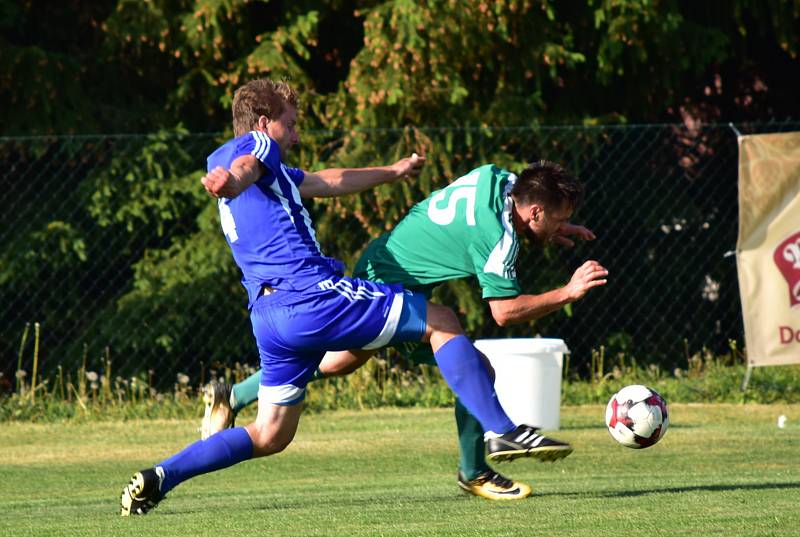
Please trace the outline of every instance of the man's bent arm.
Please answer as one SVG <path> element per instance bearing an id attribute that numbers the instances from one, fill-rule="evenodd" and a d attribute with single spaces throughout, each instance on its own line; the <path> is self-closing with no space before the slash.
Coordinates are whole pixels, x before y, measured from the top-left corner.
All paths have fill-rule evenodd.
<path id="1" fill-rule="evenodd" d="M 488 299 L 489 304 L 492 315 L 498 325 L 503 326 L 520 323 L 540 318 L 559 309 L 570 302 L 563 288 L 558 288 L 539 295 L 521 295 L 511 298 L 492 298 Z"/>
<path id="2" fill-rule="evenodd" d="M 542 317 L 560 308 L 566 304 L 579 300 L 592 288 L 606 284 L 608 271 L 596 261 L 589 260 L 576 270 L 571 279 L 564 287 L 538 295 L 520 295 L 510 298 L 492 298 L 488 299 L 492 315 L 499 326 L 524 322 Z"/>
<path id="3" fill-rule="evenodd" d="M 234 198 L 254 183 L 263 175 L 265 168 L 261 162 L 253 155 L 242 155 L 234 160 L 228 171 L 219 166 L 204 176 L 201 181 L 207 191 L 214 197 Z"/>

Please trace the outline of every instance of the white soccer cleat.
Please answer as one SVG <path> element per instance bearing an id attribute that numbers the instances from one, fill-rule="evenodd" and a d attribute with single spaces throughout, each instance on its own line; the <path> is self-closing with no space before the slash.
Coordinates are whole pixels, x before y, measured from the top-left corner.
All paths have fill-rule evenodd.
<path id="1" fill-rule="evenodd" d="M 223 382 L 211 382 L 204 389 L 203 399 L 205 406 L 204 415 L 201 425 L 201 439 L 204 440 L 222 430 L 233 426 L 235 421 L 235 414 L 231 407 L 230 401 L 231 389 L 229 385 Z"/>

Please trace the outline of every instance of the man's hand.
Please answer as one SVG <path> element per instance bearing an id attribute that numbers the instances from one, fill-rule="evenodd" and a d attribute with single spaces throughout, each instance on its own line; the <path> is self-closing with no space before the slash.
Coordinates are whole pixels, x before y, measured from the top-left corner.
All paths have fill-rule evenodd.
<path id="1" fill-rule="evenodd" d="M 390 167 L 397 173 L 397 180 L 419 175 L 424 165 L 426 158 L 413 153 L 411 156 L 399 160 Z"/>
<path id="2" fill-rule="evenodd" d="M 576 270 L 568 284 L 562 289 L 566 292 L 568 301 L 573 302 L 582 298 L 592 288 L 607 284 L 607 279 L 608 271 L 597 262 L 593 260 L 589 260 Z"/>
<path id="3" fill-rule="evenodd" d="M 596 237 L 592 231 L 583 226 L 571 224 L 566 222 L 561 224 L 556 233 L 551 238 L 551 242 L 569 248 L 573 247 L 575 243 L 568 236 L 574 236 L 587 241 L 596 239 Z"/>
<path id="4" fill-rule="evenodd" d="M 237 177 L 229 171 L 219 166 L 218 166 L 201 178 L 201 181 L 206 191 L 212 196 L 216 198 L 224 197 L 229 198 L 235 197 L 239 192 L 237 185 L 239 181 Z"/>

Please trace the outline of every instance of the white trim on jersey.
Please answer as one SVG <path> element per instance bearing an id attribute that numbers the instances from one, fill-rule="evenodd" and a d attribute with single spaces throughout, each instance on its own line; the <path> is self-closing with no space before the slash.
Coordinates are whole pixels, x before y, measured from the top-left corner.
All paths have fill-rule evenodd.
<path id="1" fill-rule="evenodd" d="M 220 221 L 223 232 L 228 238 L 228 239 L 232 244 L 238 240 L 238 235 L 235 221 L 231 210 L 229 206 L 229 198 L 220 198 L 218 201 L 218 208 L 220 217 Z"/>
<path id="2" fill-rule="evenodd" d="M 302 208 L 301 213 L 305 225 L 308 231 L 309 235 L 313 241 L 318 251 L 321 253 L 321 248 L 317 240 L 314 228 L 310 216 L 303 203 L 297 185 L 292 181 L 287 172 L 285 165 L 281 164 L 281 171 L 288 182 L 290 186 L 294 202 Z"/>
<path id="3" fill-rule="evenodd" d="M 263 159 L 268 155 L 271 143 L 270 138 L 266 134 L 259 131 L 252 131 L 253 136 L 256 140 L 256 144 L 254 148 L 251 152 L 259 161 L 263 162 Z"/>
<path id="4" fill-rule="evenodd" d="M 370 343 L 363 347 L 364 350 L 368 350 L 375 349 L 386 346 L 394 336 L 398 327 L 404 303 L 404 292 L 395 293 L 393 301 L 384 326 L 376 338 Z"/>
<path id="5" fill-rule="evenodd" d="M 289 200 L 284 196 L 279 183 L 277 179 L 271 183 L 270 188 L 278 199 L 289 218 L 293 225 L 296 227 L 295 221 L 289 204 Z"/>
<path id="6" fill-rule="evenodd" d="M 360 285 L 355 289 L 350 281 L 342 279 L 334 284 L 330 279 L 318 282 L 318 287 L 325 290 L 333 290 L 346 298 L 350 302 L 357 300 L 372 300 L 376 298 L 386 296 L 383 292 L 370 290 Z"/>
<path id="7" fill-rule="evenodd" d="M 300 213 L 303 219 L 303 223 L 318 252 L 321 256 L 321 248 L 317 239 L 315 232 L 310 216 L 302 202 L 300 194 L 296 184 L 292 181 L 287 172 L 284 164 L 280 162 L 280 172 L 287 182 L 290 190 L 293 203 L 300 207 Z M 272 141 L 268 135 L 259 131 L 252 131 L 251 133 L 256 141 L 256 145 L 251 152 L 262 164 L 268 156 Z M 293 225 L 298 229 L 298 224 L 295 220 L 289 203 L 289 199 L 285 196 L 281 188 L 279 177 L 276 175 L 275 179 L 269 187 L 277 197 Z"/>
<path id="8" fill-rule="evenodd" d="M 303 222 L 317 250 L 321 254 L 321 248 L 316 238 L 315 232 L 309 215 L 305 207 L 300 199 L 299 191 L 294 183 L 289 177 L 284 167 L 281 163 L 281 171 L 288 184 L 293 197 L 292 201 L 301 207 L 300 213 L 303 219 Z M 278 176 L 271 184 L 270 188 L 277 198 L 293 225 L 297 228 L 298 225 L 294 217 L 289 203 L 289 199 L 284 196 Z"/>
<path id="9" fill-rule="evenodd" d="M 501 220 L 504 228 L 504 232 L 488 257 L 483 269 L 483 273 L 488 273 L 495 274 L 506 279 L 515 279 L 516 275 L 515 264 L 518 253 L 518 247 L 516 239 L 516 234 L 512 225 L 512 217 L 511 212 L 513 208 L 513 200 L 510 194 L 515 182 L 517 178 L 515 174 L 509 174 L 508 181 L 505 186 L 503 194 L 504 200 L 504 206 Z"/>
<path id="10" fill-rule="evenodd" d="M 269 386 L 259 385 L 258 396 L 259 401 L 263 401 L 271 404 L 280 405 L 284 405 L 297 402 L 304 395 L 305 389 L 290 384 L 278 386 Z"/>

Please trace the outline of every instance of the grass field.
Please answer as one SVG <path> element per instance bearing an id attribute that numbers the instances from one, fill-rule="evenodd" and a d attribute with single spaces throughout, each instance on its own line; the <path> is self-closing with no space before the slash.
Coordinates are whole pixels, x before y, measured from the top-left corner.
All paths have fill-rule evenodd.
<path id="1" fill-rule="evenodd" d="M 521 460 L 499 466 L 500 471 L 533 484 L 534 497 L 519 502 L 491 502 L 462 494 L 455 484 L 457 453 L 452 410 L 426 409 L 330 412 L 304 416 L 296 439 L 286 452 L 195 479 L 175 489 L 151 515 L 124 519 L 118 516 L 119 491 L 132 473 L 174 452 L 195 439 L 198 423 L 187 421 L 152 421 L 50 424 L 0 423 L 0 536 L 50 535 L 269 536 L 346 535 L 484 535 L 609 536 L 654 535 L 800 535 L 800 405 L 671 405 L 671 428 L 663 440 L 651 449 L 636 451 L 615 445 L 602 425 L 602 406 L 563 407 L 560 431 L 552 436 L 572 442 L 577 450 L 571 457 L 552 465 Z M 790 417 L 785 429 L 775 427 L 780 413 Z"/>

